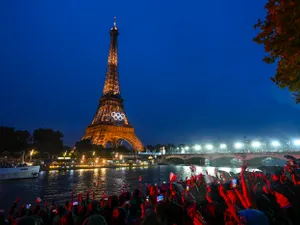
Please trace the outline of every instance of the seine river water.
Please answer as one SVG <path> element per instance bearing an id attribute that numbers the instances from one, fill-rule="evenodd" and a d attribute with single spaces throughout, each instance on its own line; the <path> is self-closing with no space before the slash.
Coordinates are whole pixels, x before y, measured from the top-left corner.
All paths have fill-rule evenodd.
<path id="1" fill-rule="evenodd" d="M 70 199 L 71 193 L 73 189 L 76 193 L 86 192 L 88 190 L 94 190 L 96 199 L 99 199 L 104 193 L 109 195 L 121 193 L 122 189 L 127 190 L 131 190 L 139 187 L 138 177 L 142 176 L 144 184 L 149 183 L 160 183 L 164 181 L 169 181 L 169 176 L 170 172 L 174 172 L 180 177 L 184 179 L 192 174 L 191 173 L 189 166 L 179 165 L 170 165 L 166 166 L 161 166 L 145 168 L 107 168 L 86 170 L 56 171 L 41 171 L 38 178 L 32 179 L 1 181 L 0 184 L 0 209 L 4 209 L 6 212 L 17 197 L 21 197 L 21 204 L 35 203 L 34 202 L 38 196 L 44 201 L 51 202 L 55 200 L 59 202 L 63 202 Z M 202 172 L 203 173 L 207 170 L 210 175 L 214 175 L 215 167 L 197 167 L 197 172 Z M 240 168 L 234 168 L 222 167 L 219 169 L 229 172 L 240 173 Z M 95 187 L 95 183 L 99 183 L 98 187 Z"/>

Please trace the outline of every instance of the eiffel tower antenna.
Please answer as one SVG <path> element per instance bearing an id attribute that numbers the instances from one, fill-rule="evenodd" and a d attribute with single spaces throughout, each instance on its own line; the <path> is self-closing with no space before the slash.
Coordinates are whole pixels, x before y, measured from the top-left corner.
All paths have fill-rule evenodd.
<path id="1" fill-rule="evenodd" d="M 117 29 L 116 24 L 116 17 L 114 17 L 114 21 L 113 28 Z"/>
<path id="2" fill-rule="evenodd" d="M 134 150 L 143 151 L 143 145 L 136 135 L 133 126 L 130 124 L 126 115 L 120 91 L 118 67 L 118 36 L 119 32 L 116 26 L 116 19 L 115 16 L 113 26 L 110 30 L 110 46 L 108 56 L 108 62 L 102 96 L 99 101 L 99 105 L 93 120 L 91 124 L 87 128 L 83 139 L 90 139 L 93 144 L 100 145 L 106 147 L 108 143 L 116 147 L 120 140 L 125 140 L 132 146 Z"/>

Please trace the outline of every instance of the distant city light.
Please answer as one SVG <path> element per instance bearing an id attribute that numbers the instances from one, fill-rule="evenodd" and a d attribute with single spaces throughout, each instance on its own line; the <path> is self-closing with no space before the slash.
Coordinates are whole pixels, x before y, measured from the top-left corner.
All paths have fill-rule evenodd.
<path id="1" fill-rule="evenodd" d="M 225 144 L 220 144 L 220 148 L 223 149 L 227 148 L 227 145 Z"/>
<path id="2" fill-rule="evenodd" d="M 298 139 L 299 140 L 294 140 L 293 144 L 294 142 L 294 145 L 299 146 L 300 144 L 300 140 Z"/>
<path id="3" fill-rule="evenodd" d="M 185 154 L 185 150 L 183 148 L 181 151 L 181 154 Z"/>
<path id="4" fill-rule="evenodd" d="M 208 150 L 212 150 L 213 149 L 213 145 L 209 144 L 207 144 L 206 147 Z"/>
<path id="5" fill-rule="evenodd" d="M 196 145 L 195 144 L 194 149 L 198 151 L 201 150 L 201 146 L 200 145 Z"/>
<path id="6" fill-rule="evenodd" d="M 238 142 L 234 144 L 234 147 L 237 149 L 239 149 L 243 147 L 243 144 L 239 142 Z"/>
<path id="7" fill-rule="evenodd" d="M 252 147 L 257 148 L 261 146 L 261 143 L 257 141 L 253 141 L 251 144 Z"/>
<path id="8" fill-rule="evenodd" d="M 184 150 L 189 150 L 189 148 L 190 147 L 186 146 L 185 145 Z"/>
<path id="9" fill-rule="evenodd" d="M 281 146 L 280 145 L 280 143 L 278 141 L 274 141 L 270 144 L 275 147 Z"/>

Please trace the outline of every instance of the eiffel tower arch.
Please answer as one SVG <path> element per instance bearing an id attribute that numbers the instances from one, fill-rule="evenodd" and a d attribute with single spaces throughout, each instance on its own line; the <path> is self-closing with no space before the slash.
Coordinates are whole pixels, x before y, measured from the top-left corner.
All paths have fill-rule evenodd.
<path id="1" fill-rule="evenodd" d="M 124 108 L 123 101 L 124 101 L 121 96 L 120 91 L 118 68 L 118 44 L 117 39 L 119 32 L 116 26 L 116 18 L 114 18 L 114 24 L 110 31 L 110 47 L 108 57 L 108 63 L 102 97 L 100 99 L 98 108 L 91 124 L 87 127 L 84 135 L 82 139 L 90 139 L 93 144 L 106 146 L 109 141 L 114 147 L 118 146 L 121 140 L 125 140 L 131 145 L 134 150 L 141 151 L 143 150 L 143 145 L 139 138 L 135 135 L 134 127 L 129 122 Z"/>

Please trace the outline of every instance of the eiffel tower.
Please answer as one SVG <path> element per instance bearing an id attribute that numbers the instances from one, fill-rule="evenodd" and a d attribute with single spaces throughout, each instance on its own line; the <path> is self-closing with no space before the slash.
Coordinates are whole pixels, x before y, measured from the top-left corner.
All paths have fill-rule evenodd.
<path id="1" fill-rule="evenodd" d="M 129 122 L 124 109 L 123 102 L 120 91 L 118 68 L 118 46 L 117 39 L 119 32 L 116 25 L 116 18 L 114 18 L 114 24 L 110 31 L 110 47 L 108 57 L 108 63 L 105 82 L 102 96 L 99 101 L 99 105 L 95 116 L 91 124 L 87 128 L 84 137 L 81 139 L 90 139 L 93 144 L 100 145 L 106 147 L 109 142 L 112 147 L 116 147 L 121 144 L 123 140 L 127 141 L 131 145 L 134 150 L 141 151 L 143 150 L 143 145 L 135 133 L 133 126 Z"/>

